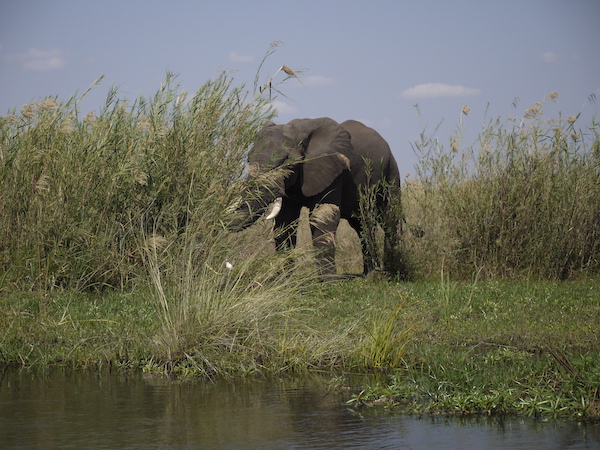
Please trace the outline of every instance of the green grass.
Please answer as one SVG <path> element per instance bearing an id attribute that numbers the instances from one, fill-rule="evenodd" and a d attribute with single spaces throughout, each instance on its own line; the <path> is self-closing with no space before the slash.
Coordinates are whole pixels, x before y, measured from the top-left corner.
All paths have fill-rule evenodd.
<path id="1" fill-rule="evenodd" d="M 505 281 L 501 282 L 456 283 L 448 297 L 445 287 L 436 282 L 390 283 L 386 280 L 356 279 L 298 289 L 295 296 L 279 300 L 280 312 L 268 301 L 281 283 L 298 283 L 274 278 L 256 290 L 271 315 L 262 310 L 256 315 L 265 322 L 255 324 L 257 334 L 249 337 L 250 325 L 243 334 L 239 323 L 230 327 L 238 336 L 238 341 L 231 340 L 230 347 L 248 351 L 253 357 L 268 349 L 273 367 L 285 367 L 285 354 L 292 354 L 291 346 L 308 355 L 294 368 L 326 367 L 362 370 L 369 367 L 403 369 L 412 361 L 422 363 L 451 352 L 474 355 L 510 350 L 535 355 L 554 347 L 570 354 L 589 353 L 600 351 L 598 320 L 600 316 L 600 285 L 594 281 L 575 281 L 566 283 Z M 1 307 L 3 363 L 33 366 L 48 362 L 59 364 L 92 361 L 116 363 L 130 355 L 130 365 L 137 359 L 152 359 L 166 364 L 175 362 L 161 348 L 160 336 L 175 323 L 165 323 L 162 301 L 151 288 L 131 291 L 110 291 L 102 294 L 68 291 L 3 294 Z M 181 355 L 197 353 L 219 333 L 210 332 L 212 311 L 208 310 L 198 319 L 205 325 L 204 335 L 188 324 L 195 331 L 193 340 L 181 342 Z M 400 343 L 404 351 L 387 361 L 376 355 L 385 354 L 390 342 Z M 212 307 L 223 310 L 240 308 L 243 317 L 250 313 L 235 300 L 229 305 Z M 75 349 L 90 356 L 80 360 L 68 357 Z M 299 345 L 300 336 L 307 337 L 302 350 Z M 224 333 L 220 344 L 227 348 Z M 208 291 L 197 295 L 215 295 Z M 366 364 L 370 360 L 379 362 L 375 364 Z M 179 298 L 167 296 L 173 302 Z"/>
<path id="2" fill-rule="evenodd" d="M 442 283 L 403 285 L 398 288 L 399 293 L 409 299 L 407 314 L 418 318 L 418 325 L 405 351 L 403 370 L 393 370 L 390 382 L 369 385 L 349 400 L 350 404 L 370 407 L 377 406 L 413 413 L 446 414 L 502 414 L 509 413 L 548 418 L 564 418 L 598 421 L 600 409 L 600 312 L 600 285 L 594 281 L 582 281 L 566 283 L 542 282 L 493 281 L 472 283 L 453 283 L 450 289 Z"/>
<path id="3" fill-rule="evenodd" d="M 142 362 L 151 360 L 153 356 L 150 352 L 152 337 L 158 332 L 159 324 L 156 320 L 156 307 L 149 292 L 136 294 L 111 292 L 102 294 L 82 293 L 72 291 L 56 293 L 18 293 L 2 296 L 0 319 L 0 348 L 3 365 L 37 368 L 56 367 L 79 369 L 88 367 L 99 368 L 108 366 L 118 368 L 137 367 Z"/>

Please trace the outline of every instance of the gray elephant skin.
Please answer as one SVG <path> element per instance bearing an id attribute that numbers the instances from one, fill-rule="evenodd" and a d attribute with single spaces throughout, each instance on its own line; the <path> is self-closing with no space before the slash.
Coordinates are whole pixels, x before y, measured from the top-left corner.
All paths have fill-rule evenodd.
<path id="1" fill-rule="evenodd" d="M 358 217 L 359 207 L 359 188 L 368 184 L 373 185 L 384 179 L 400 194 L 400 178 L 397 164 L 386 141 L 374 130 L 357 121 L 349 120 L 340 124 L 329 118 L 295 119 L 286 124 L 276 124 L 269 122 L 258 134 L 249 152 L 248 180 L 249 186 L 240 207 L 236 210 L 232 228 L 238 230 L 245 228 L 255 222 L 275 202 L 276 206 L 268 218 L 273 218 L 280 232 L 276 232 L 276 248 L 296 245 L 296 233 L 291 226 L 297 223 L 302 206 L 309 208 L 312 237 L 320 270 L 324 274 L 335 273 L 335 232 L 342 217 L 361 235 L 361 223 Z M 380 198 L 377 207 L 383 211 L 387 207 Z"/>

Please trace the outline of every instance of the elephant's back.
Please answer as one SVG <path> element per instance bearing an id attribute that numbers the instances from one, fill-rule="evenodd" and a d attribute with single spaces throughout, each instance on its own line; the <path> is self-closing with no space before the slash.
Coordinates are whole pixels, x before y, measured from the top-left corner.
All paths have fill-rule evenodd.
<path id="1" fill-rule="evenodd" d="M 354 150 L 354 158 L 359 158 L 356 162 L 358 166 L 363 166 L 363 157 L 373 161 L 372 171 L 377 172 L 383 167 L 384 175 L 390 181 L 394 180 L 399 184 L 400 177 L 399 170 L 388 143 L 377 131 L 356 120 L 347 120 L 340 125 L 350 134 L 351 138 L 352 146 Z"/>

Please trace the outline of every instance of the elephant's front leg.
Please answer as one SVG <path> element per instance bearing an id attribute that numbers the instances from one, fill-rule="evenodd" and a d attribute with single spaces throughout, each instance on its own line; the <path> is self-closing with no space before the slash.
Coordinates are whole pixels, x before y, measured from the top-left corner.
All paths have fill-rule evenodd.
<path id="1" fill-rule="evenodd" d="M 313 241 L 313 245 L 316 251 L 316 257 L 319 268 L 321 274 L 336 274 L 335 259 L 335 235 L 340 219 L 340 210 L 338 206 L 333 204 L 321 204 L 316 207 L 311 214 L 310 223 Z"/>

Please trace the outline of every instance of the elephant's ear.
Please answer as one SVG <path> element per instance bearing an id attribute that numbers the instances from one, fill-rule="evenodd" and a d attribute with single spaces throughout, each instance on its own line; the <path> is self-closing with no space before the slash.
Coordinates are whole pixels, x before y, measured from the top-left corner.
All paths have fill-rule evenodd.
<path id="1" fill-rule="evenodd" d="M 306 148 L 303 166 L 303 182 L 301 187 L 303 195 L 310 197 L 325 191 L 342 172 L 350 169 L 350 161 L 346 155 L 350 155 L 352 150 L 350 135 L 341 125 L 331 119 L 312 119 L 317 125 L 308 136 L 305 141 Z"/>

